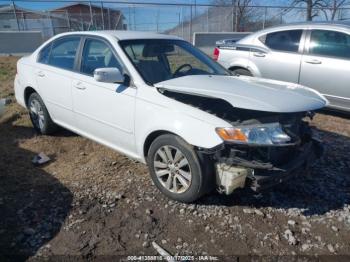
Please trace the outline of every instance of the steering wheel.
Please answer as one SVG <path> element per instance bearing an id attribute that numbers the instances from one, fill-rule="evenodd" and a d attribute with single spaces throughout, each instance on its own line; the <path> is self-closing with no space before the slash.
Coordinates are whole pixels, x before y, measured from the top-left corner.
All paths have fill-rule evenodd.
<path id="1" fill-rule="evenodd" d="M 180 66 L 175 70 L 175 71 L 173 75 L 178 75 L 176 74 L 180 73 L 181 70 L 187 67 L 188 67 L 188 70 L 185 71 L 187 72 L 189 71 L 194 68 L 189 64 L 184 64 Z"/>

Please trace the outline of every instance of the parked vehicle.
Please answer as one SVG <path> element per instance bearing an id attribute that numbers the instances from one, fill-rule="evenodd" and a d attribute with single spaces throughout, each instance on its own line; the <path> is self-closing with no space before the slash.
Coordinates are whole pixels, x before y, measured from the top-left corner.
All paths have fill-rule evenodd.
<path id="1" fill-rule="evenodd" d="M 235 44 L 219 45 L 214 51 L 214 56 L 219 63 L 236 74 L 267 78 L 297 83 L 313 88 L 323 94 L 330 102 L 329 107 L 342 110 L 350 111 L 350 26 L 345 24 L 317 23 L 312 22 L 308 23 L 286 25 L 275 27 L 257 32 L 242 39 Z"/>
<path id="2" fill-rule="evenodd" d="M 327 105 L 327 100 L 316 91 L 298 85 L 281 82 L 233 76 L 225 69 L 187 42 L 177 37 L 150 33 L 118 31 L 67 33 L 55 36 L 40 47 L 33 54 L 18 61 L 15 82 L 15 93 L 18 103 L 27 108 L 34 127 L 40 134 L 50 134 L 56 130 L 57 124 L 147 164 L 154 183 L 166 196 L 179 201 L 191 202 L 216 188 L 227 194 L 239 187 L 250 187 L 257 190 L 281 181 L 304 170 L 320 152 L 320 143 L 313 138 L 307 122 L 301 120 L 306 116 L 312 116 L 312 111 Z"/>

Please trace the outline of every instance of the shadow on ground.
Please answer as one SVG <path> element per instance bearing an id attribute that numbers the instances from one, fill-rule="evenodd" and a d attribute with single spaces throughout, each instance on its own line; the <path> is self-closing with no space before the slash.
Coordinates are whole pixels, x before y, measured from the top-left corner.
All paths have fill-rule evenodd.
<path id="1" fill-rule="evenodd" d="M 255 194 L 247 190 L 238 192 L 229 196 L 213 195 L 205 197 L 199 204 L 209 205 L 240 206 L 248 206 L 256 208 L 265 207 L 271 207 L 277 209 L 284 209 L 295 208 L 300 209 L 301 213 L 305 215 L 321 215 L 329 211 L 335 210 L 343 208 L 345 204 L 350 204 L 350 161 L 349 157 L 350 147 L 350 138 L 342 135 L 322 130 L 315 129 L 315 133 L 319 135 L 324 144 L 325 152 L 323 156 L 318 162 L 314 164 L 311 170 L 311 176 L 307 177 L 302 173 L 296 178 L 274 187 L 267 191 L 261 194 Z"/>
<path id="2" fill-rule="evenodd" d="M 30 161 L 36 154 L 18 147 L 18 141 L 21 139 L 28 139 L 35 136 L 33 129 L 25 127 L 15 126 L 12 123 L 16 120 L 15 116 L 0 124 L 0 215 L 0 258 L 2 261 L 7 260 L 23 260 L 36 253 L 38 249 L 44 245 L 58 233 L 71 207 L 72 197 L 72 193 L 53 176 L 49 174 L 39 167 L 34 167 Z"/>

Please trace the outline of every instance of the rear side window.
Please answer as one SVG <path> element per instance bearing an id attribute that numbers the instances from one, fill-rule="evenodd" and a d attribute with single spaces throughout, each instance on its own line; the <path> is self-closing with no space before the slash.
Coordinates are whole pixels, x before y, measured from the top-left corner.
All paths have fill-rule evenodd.
<path id="1" fill-rule="evenodd" d="M 110 47 L 104 42 L 99 40 L 93 39 L 87 39 L 85 42 L 83 52 L 81 66 L 81 72 L 89 75 L 92 75 L 95 69 L 100 68 L 113 67 L 117 68 L 122 71 L 120 64 L 114 55 Z"/>
<path id="2" fill-rule="evenodd" d="M 350 36 L 344 33 L 334 31 L 324 30 L 313 30 L 311 33 L 311 37 L 310 41 L 309 52 L 311 54 L 324 56 L 328 56 L 341 58 L 348 59 L 350 58 Z"/>
<path id="3" fill-rule="evenodd" d="M 287 31 L 282 31 L 270 33 L 263 36 L 258 39 L 265 44 L 268 47 L 275 50 L 279 51 L 294 52 L 298 52 L 300 42 L 302 33 L 302 30 L 285 30 Z"/>
<path id="4" fill-rule="evenodd" d="M 70 38 L 65 38 L 57 40 L 53 42 L 52 47 L 49 58 L 48 64 L 57 67 L 64 69 L 72 70 L 74 68 L 74 64 L 75 58 L 79 44 L 80 40 L 80 37 L 68 37 Z"/>
<path id="5" fill-rule="evenodd" d="M 39 54 L 38 62 L 40 63 L 47 64 L 48 62 L 51 49 L 52 44 L 51 43 L 47 45 L 42 49 L 41 50 Z"/>

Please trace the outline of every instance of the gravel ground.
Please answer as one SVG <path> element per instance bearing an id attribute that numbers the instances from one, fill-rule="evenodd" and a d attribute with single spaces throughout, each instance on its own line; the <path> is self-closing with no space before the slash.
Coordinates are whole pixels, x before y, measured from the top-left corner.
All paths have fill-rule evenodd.
<path id="1" fill-rule="evenodd" d="M 205 197 L 196 204 L 187 205 L 168 200 L 153 186 L 145 166 L 84 138 L 63 130 L 59 131 L 55 136 L 37 136 L 33 130 L 26 112 L 14 103 L 10 103 L 0 121 L 0 257 L 11 259 L 8 255 L 21 255 L 23 259 L 34 259 L 51 256 L 69 255 L 82 259 L 92 259 L 106 256 L 147 255 L 157 255 L 151 244 L 155 242 L 174 255 L 211 255 L 216 256 L 259 255 L 332 255 L 325 258 L 339 261 L 340 257 L 335 255 L 350 255 L 350 118 L 340 114 L 318 113 L 312 123 L 316 132 L 324 142 L 326 151 L 322 159 L 314 164 L 310 176 L 304 175 L 263 194 L 253 194 L 244 190 L 229 196 L 215 194 Z M 16 58 L 0 58 L 0 98 L 8 97 L 13 100 L 13 80 Z M 38 152 L 45 152 L 53 161 L 41 167 L 34 167 L 30 161 Z M 341 257 L 346 261 L 350 257 Z"/>

